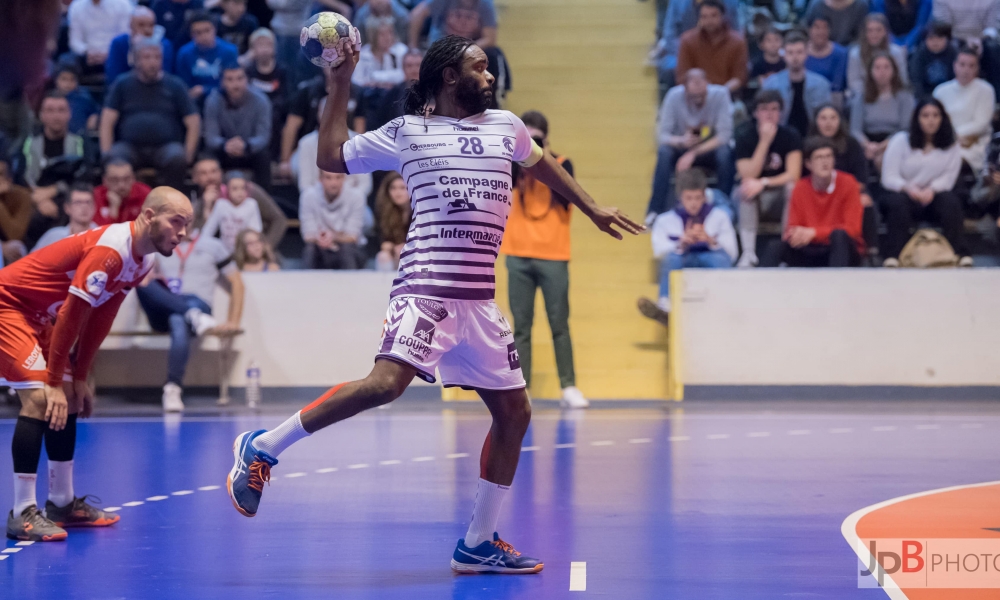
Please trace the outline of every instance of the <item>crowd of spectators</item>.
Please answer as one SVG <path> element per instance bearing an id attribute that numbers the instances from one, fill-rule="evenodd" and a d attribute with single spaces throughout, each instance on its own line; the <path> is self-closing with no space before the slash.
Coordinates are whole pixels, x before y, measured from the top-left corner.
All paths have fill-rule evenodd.
<path id="1" fill-rule="evenodd" d="M 974 236 L 965 223 L 989 217 L 996 223 L 981 245 L 988 248 L 1000 230 L 1000 135 L 994 140 L 997 91 L 1000 87 L 1000 0 L 754 0 L 671 0 L 657 25 L 658 41 L 649 54 L 658 71 L 662 98 L 657 127 L 658 153 L 646 221 L 652 228 L 654 257 L 661 262 L 660 300 L 639 302 L 642 313 L 664 321 L 670 308 L 667 275 L 672 269 L 772 266 L 901 266 L 901 255 L 917 228 L 937 228 L 954 253 L 954 264 L 971 267 Z M 729 252 L 728 233 L 717 220 L 730 204 L 740 253 Z M 689 170 L 704 170 L 707 180 L 687 175 Z"/>

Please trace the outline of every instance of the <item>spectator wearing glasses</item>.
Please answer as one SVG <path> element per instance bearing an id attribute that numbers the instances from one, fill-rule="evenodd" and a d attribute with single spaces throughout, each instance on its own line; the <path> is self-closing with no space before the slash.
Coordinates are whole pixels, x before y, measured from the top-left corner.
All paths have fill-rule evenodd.
<path id="1" fill-rule="evenodd" d="M 94 192 L 93 187 L 88 184 L 79 182 L 73 184 L 70 189 L 69 197 L 64 205 L 66 214 L 69 220 L 67 225 L 54 227 L 45 232 L 32 248 L 32 253 L 64 238 L 98 227 L 93 221 L 95 213 Z"/>

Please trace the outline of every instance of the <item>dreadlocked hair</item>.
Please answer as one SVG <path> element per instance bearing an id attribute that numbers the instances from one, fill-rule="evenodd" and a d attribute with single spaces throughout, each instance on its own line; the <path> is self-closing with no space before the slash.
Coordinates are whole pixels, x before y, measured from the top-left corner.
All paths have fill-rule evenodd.
<path id="1" fill-rule="evenodd" d="M 433 43 L 424 56 L 420 67 L 419 80 L 411 84 L 407 91 L 404 101 L 404 114 L 428 116 L 434 99 L 444 86 L 443 71 L 449 67 L 459 70 L 466 51 L 470 46 L 474 45 L 474 41 L 467 38 L 455 35 L 448 35 Z"/>

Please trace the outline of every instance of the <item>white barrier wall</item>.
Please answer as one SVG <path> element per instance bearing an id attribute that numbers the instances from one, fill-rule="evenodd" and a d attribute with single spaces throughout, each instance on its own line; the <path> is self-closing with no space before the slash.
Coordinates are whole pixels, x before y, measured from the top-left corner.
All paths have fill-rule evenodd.
<path id="1" fill-rule="evenodd" d="M 237 353 L 231 382 L 238 387 L 244 384 L 246 366 L 252 358 L 261 368 L 262 386 L 320 387 L 360 378 L 370 371 L 376 353 L 394 274 L 365 271 L 289 271 L 276 273 L 245 273 L 246 296 L 242 324 L 246 333 L 235 342 Z M 167 338 L 109 337 L 103 346 L 95 367 L 98 384 L 104 386 L 160 386 L 165 381 Z M 187 385 L 218 385 L 217 341 L 209 337 L 192 353 L 186 381 Z M 112 331 L 149 330 L 148 325 L 133 293 L 123 306 Z M 228 299 L 221 289 L 216 293 L 215 314 L 220 321 L 225 320 Z"/>
<path id="2" fill-rule="evenodd" d="M 685 270 L 680 314 L 671 316 L 679 325 L 683 385 L 829 385 L 1000 386 L 1000 269 L 895 270 L 881 269 L 828 270 L 824 269 Z"/>

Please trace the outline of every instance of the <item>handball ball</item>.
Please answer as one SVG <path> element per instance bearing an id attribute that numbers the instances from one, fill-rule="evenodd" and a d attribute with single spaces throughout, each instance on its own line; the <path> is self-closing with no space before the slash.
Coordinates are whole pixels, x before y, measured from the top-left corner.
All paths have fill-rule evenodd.
<path id="1" fill-rule="evenodd" d="M 345 46 L 349 44 L 354 47 L 355 53 L 361 50 L 360 32 L 350 24 L 347 18 L 335 12 L 320 12 L 309 19 L 302 28 L 300 35 L 300 45 L 305 56 L 314 64 L 320 67 L 335 67 L 341 64 L 346 58 Z"/>

